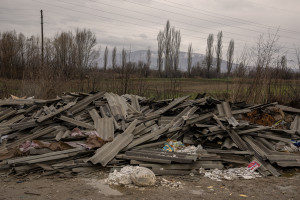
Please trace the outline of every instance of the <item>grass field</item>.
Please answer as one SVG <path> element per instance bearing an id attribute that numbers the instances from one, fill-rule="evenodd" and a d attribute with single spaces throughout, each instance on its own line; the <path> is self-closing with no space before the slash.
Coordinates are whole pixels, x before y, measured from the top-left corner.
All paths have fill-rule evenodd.
<path id="1" fill-rule="evenodd" d="M 248 78 L 244 79 L 232 78 L 228 80 L 228 94 L 227 91 L 227 79 L 225 78 L 216 79 L 196 78 L 178 78 L 174 79 L 164 78 L 133 78 L 129 79 L 127 88 L 124 91 L 124 84 L 120 78 L 106 78 L 96 77 L 82 80 L 59 81 L 55 80 L 45 80 L 41 79 L 37 80 L 16 80 L 0 79 L 0 98 L 9 97 L 9 95 L 24 96 L 34 96 L 37 98 L 54 98 L 60 95 L 64 92 L 80 92 L 103 91 L 112 92 L 121 94 L 125 92 L 142 96 L 159 99 L 174 98 L 185 95 L 190 95 L 192 99 L 199 93 L 205 93 L 210 96 L 220 99 L 226 99 L 234 101 L 248 100 L 246 90 L 253 80 Z M 285 95 L 286 97 L 281 96 L 282 99 L 289 99 L 289 95 L 299 91 L 300 83 L 294 80 L 285 80 L 280 82 L 272 83 L 270 89 L 273 95 L 276 96 Z"/>

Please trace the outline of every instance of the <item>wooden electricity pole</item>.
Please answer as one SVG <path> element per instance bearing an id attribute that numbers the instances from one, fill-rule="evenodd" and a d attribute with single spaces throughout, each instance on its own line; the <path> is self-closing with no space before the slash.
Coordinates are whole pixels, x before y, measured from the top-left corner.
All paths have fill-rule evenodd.
<path id="1" fill-rule="evenodd" d="M 43 10 L 39 11 L 41 12 L 41 42 L 42 40 L 41 44 L 42 58 L 42 67 L 44 64 L 44 44 L 43 37 L 44 39 L 43 34 Z"/>

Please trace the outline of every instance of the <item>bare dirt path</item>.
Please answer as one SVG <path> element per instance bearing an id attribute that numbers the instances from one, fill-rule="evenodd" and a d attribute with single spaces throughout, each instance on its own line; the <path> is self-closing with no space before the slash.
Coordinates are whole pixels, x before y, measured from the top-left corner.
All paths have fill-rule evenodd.
<path id="1" fill-rule="evenodd" d="M 300 173 L 291 176 L 273 177 L 259 178 L 252 180 L 243 180 L 225 181 L 218 182 L 199 176 L 189 177 L 191 176 L 175 177 L 167 176 L 161 177 L 157 177 L 158 182 L 157 186 L 153 187 L 112 187 L 105 185 L 103 179 L 109 175 L 105 172 L 95 172 L 91 174 L 79 175 L 72 177 L 67 177 L 61 175 L 45 176 L 31 175 L 24 178 L 11 176 L 7 177 L 1 177 L 0 184 L 0 200 L 7 200 L 11 199 L 16 200 L 42 200 L 46 199 L 61 200 L 77 200 L 112 199 L 168 199 L 166 200 L 175 199 L 236 199 L 300 199 Z M 180 181 L 182 184 L 182 188 L 172 188 L 160 185 L 159 183 L 162 178 L 172 181 Z"/>

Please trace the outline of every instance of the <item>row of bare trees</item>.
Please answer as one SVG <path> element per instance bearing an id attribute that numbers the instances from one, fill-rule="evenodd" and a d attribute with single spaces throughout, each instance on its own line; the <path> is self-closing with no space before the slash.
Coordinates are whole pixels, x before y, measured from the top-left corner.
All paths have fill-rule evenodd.
<path id="1" fill-rule="evenodd" d="M 45 38 L 44 51 L 44 58 L 42 63 L 41 47 L 40 38 L 36 36 L 25 37 L 22 33 L 18 34 L 14 31 L 3 32 L 0 36 L 0 77 L 14 79 L 19 79 L 24 78 L 33 79 L 39 76 L 41 72 L 51 71 L 53 76 L 60 76 L 69 79 L 83 75 L 83 71 L 89 68 L 97 66 L 96 60 L 99 56 L 99 49 L 96 48 L 96 39 L 95 34 L 90 31 L 85 29 L 81 30 L 77 29 L 75 33 L 71 32 L 63 32 L 55 35 L 54 38 Z"/>
<path id="2" fill-rule="evenodd" d="M 180 51 L 181 37 L 180 30 L 176 30 L 175 27 L 171 27 L 169 20 L 168 20 L 164 29 L 164 30 L 159 32 L 157 37 L 158 45 L 158 55 L 157 64 L 160 77 L 164 76 L 169 77 L 173 77 L 177 76 L 179 65 L 179 57 Z M 164 70 L 163 67 L 163 62 L 164 64 Z M 164 74 L 162 73 L 165 72 Z"/>

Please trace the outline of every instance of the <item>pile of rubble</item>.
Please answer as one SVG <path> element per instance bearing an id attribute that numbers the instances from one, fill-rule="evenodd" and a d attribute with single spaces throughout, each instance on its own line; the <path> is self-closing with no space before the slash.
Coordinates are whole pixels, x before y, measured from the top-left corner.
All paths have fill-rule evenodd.
<path id="1" fill-rule="evenodd" d="M 41 171 L 50 174 L 58 172 L 67 172 L 76 173 L 102 167 L 120 168 L 129 164 L 149 168 L 157 175 L 178 175 L 189 174 L 201 168 L 208 169 L 220 169 L 231 167 L 243 167 L 254 161 L 257 165 L 256 169 L 264 176 L 271 175 L 280 176 L 279 167 L 300 167 L 299 143 L 300 135 L 300 110 L 275 103 L 256 105 L 248 105 L 244 103 L 230 103 L 207 97 L 192 100 L 187 96 L 176 99 L 170 99 L 157 101 L 133 95 L 119 95 L 103 92 L 93 94 L 79 93 L 68 93 L 55 99 L 47 100 L 14 98 L 0 100 L 0 170 L 21 175 Z"/>

